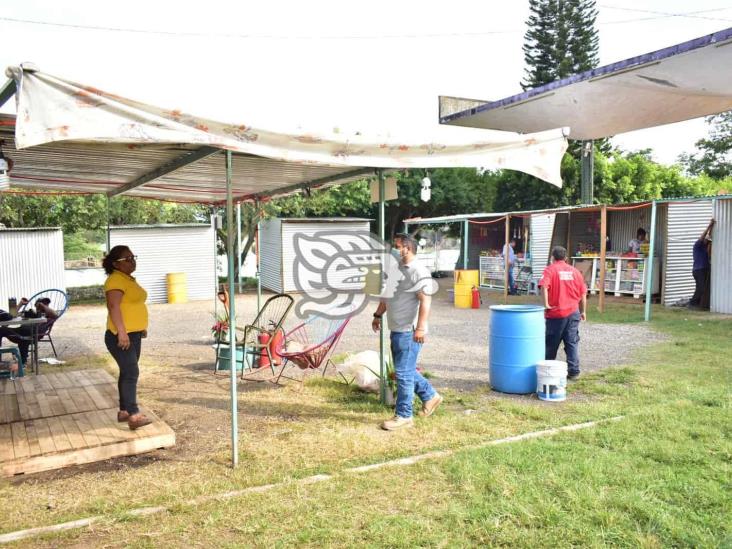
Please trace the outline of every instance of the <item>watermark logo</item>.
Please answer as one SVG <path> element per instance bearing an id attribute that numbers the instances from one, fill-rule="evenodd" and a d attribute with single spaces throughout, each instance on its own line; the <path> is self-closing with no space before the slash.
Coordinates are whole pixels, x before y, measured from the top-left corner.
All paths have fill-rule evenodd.
<path id="1" fill-rule="evenodd" d="M 416 268 L 417 264 L 403 265 L 398 251 L 375 235 L 366 231 L 323 230 L 310 235 L 298 234 L 294 237 L 295 258 L 293 265 L 294 285 L 303 296 L 296 306 L 297 317 L 304 318 L 313 314 L 330 318 L 341 318 L 359 313 L 372 301 L 394 299 L 398 294 L 421 291 L 432 296 L 438 287 L 425 268 Z"/>

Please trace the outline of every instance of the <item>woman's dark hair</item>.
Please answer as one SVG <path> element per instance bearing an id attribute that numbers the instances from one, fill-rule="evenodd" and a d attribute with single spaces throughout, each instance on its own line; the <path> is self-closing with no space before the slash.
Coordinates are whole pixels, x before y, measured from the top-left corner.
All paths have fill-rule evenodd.
<path id="1" fill-rule="evenodd" d="M 637 231 L 637 237 L 641 237 L 645 238 L 645 237 L 647 233 L 646 232 L 643 228 L 639 228 Z"/>
<path id="2" fill-rule="evenodd" d="M 129 248 L 125 245 L 118 245 L 114 246 L 104 258 L 102 262 L 102 266 L 107 274 L 111 274 L 114 270 L 114 263 L 121 258 L 127 252 L 129 252 Z"/>

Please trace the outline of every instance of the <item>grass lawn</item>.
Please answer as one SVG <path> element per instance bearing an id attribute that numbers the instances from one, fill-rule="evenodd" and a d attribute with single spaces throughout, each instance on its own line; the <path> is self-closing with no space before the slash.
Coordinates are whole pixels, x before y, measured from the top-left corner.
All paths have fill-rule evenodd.
<path id="1" fill-rule="evenodd" d="M 102 514 L 109 517 L 92 527 L 24 541 L 17 545 L 206 546 L 478 546 L 732 546 L 732 369 L 732 319 L 705 314 L 656 308 L 653 326 L 669 335 L 669 341 L 649 347 L 623 367 L 602 370 L 571 384 L 567 403 L 542 403 L 535 399 L 503 397 L 482 390 L 467 394 L 447 394 L 446 404 L 433 418 L 419 420 L 415 429 L 390 434 L 375 428 L 385 414 L 373 395 L 363 395 L 337 382 L 312 378 L 299 393 L 295 388 L 249 394 L 244 405 L 279 411 L 281 419 L 268 419 L 241 426 L 240 469 L 229 470 L 226 441 L 194 460 L 176 461 L 174 450 L 166 458 L 139 466 L 120 465 L 117 469 L 0 482 L 0 531 L 5 532 Z M 625 419 L 546 438 L 475 449 L 468 447 L 491 439 L 619 415 Z M 453 449 L 454 454 L 408 466 L 390 467 L 356 475 L 343 469 L 438 449 Z M 283 481 L 270 491 L 193 505 L 184 502 L 192 497 Z M 593 322 L 636 322 L 642 318 L 640 307 L 611 304 L 603 317 L 595 313 Z M 164 504 L 169 511 L 145 517 L 131 517 L 125 512 L 137 507 Z M 320 473 L 334 475 L 330 480 L 306 485 L 296 480 Z"/>

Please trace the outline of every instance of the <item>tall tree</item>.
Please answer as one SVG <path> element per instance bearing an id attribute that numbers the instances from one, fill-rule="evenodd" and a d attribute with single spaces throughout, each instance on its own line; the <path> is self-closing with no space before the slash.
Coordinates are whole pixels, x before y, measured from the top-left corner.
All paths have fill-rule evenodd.
<path id="1" fill-rule="evenodd" d="M 524 37 L 525 78 L 521 84 L 524 90 L 537 87 L 568 76 L 596 67 L 599 60 L 599 37 L 595 25 L 597 13 L 595 0 L 530 0 L 530 15 L 527 21 L 528 29 Z"/>
<path id="2" fill-rule="evenodd" d="M 524 90 L 539 87 L 562 78 L 597 67 L 599 59 L 599 39 L 596 25 L 597 12 L 594 0 L 529 0 L 530 14 L 526 22 L 528 27 L 524 37 L 525 75 L 521 85 Z M 580 197 L 580 143 L 572 141 L 562 164 L 562 176 L 564 187 L 561 191 L 550 187 L 531 176 L 508 172 L 499 179 L 497 204 L 501 210 L 554 207 L 559 205 L 576 204 Z M 603 141 L 597 141 L 594 149 L 610 153 L 609 145 Z"/>

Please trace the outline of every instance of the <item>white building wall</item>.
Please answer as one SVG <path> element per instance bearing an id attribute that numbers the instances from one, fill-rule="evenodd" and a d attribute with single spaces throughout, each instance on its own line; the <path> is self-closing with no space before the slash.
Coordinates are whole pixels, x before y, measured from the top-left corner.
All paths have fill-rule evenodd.
<path id="1" fill-rule="evenodd" d="M 552 233 L 556 214 L 535 214 L 531 215 L 530 226 L 530 249 L 532 273 L 532 278 L 537 281 L 541 278 L 544 268 L 548 265 Z"/>
<path id="2" fill-rule="evenodd" d="M 29 298 L 34 294 L 47 289 L 59 289 L 66 292 L 64 269 L 63 238 L 61 229 L 0 229 L 0 308 L 6 309 L 10 296 L 19 299 L 24 296 Z"/>
<path id="3" fill-rule="evenodd" d="M 282 225 L 282 220 L 278 219 L 271 219 L 260 222 L 259 244 L 260 250 L 260 275 L 262 287 L 277 293 L 283 293 L 282 274 L 282 239 L 281 235 Z"/>
<path id="4" fill-rule="evenodd" d="M 360 221 L 342 221 L 312 222 L 293 221 L 283 220 L 282 229 L 282 268 L 284 287 L 284 292 L 295 292 L 299 291 L 295 284 L 293 267 L 296 253 L 294 245 L 294 235 L 299 234 L 313 236 L 320 232 L 355 233 L 353 232 L 368 233 L 370 228 L 368 220 Z M 346 250 L 351 249 L 349 238 L 346 233 L 342 236 L 336 235 L 327 237 Z M 311 289 L 310 285 L 303 287 L 303 292 Z"/>
<path id="5" fill-rule="evenodd" d="M 148 293 L 148 303 L 167 303 L 167 274 L 185 272 L 186 276 L 188 299 L 193 300 L 213 299 L 216 287 L 215 282 L 214 234 L 211 225 L 161 225 L 145 227 L 139 226 L 115 227 L 110 230 L 110 242 L 112 247 L 119 245 L 129 246 L 133 253 L 138 256 L 137 269 L 134 275 L 140 284 Z"/>
<path id="6" fill-rule="evenodd" d="M 716 223 L 712 233 L 712 257 L 710 311 L 718 313 L 732 314 L 732 199 L 716 199 L 714 206 L 714 216 Z"/>

